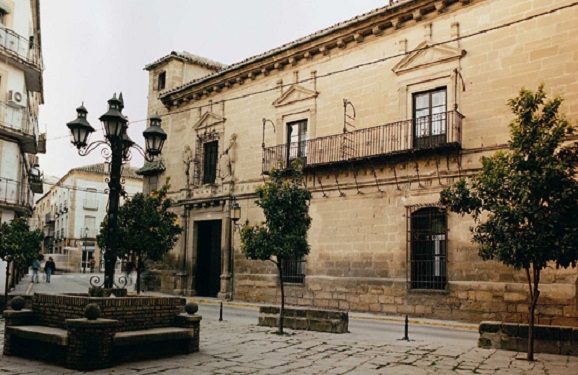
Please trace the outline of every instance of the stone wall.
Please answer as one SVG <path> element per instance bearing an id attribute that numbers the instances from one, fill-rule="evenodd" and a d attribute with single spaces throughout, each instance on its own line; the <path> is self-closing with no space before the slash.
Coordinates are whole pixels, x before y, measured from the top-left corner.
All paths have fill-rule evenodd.
<path id="1" fill-rule="evenodd" d="M 486 321 L 481 323 L 479 329 L 480 335 L 478 346 L 482 348 L 490 348 L 526 352 L 528 345 L 528 324 L 519 324 L 505 323 L 493 321 Z M 534 348 L 536 353 L 545 353 L 567 355 L 578 356 L 578 327 L 572 327 L 535 325 L 534 330 Z"/>
<path id="2" fill-rule="evenodd" d="M 101 309 L 101 318 L 118 320 L 118 331 L 129 331 L 177 325 L 176 318 L 181 311 L 181 297 L 155 297 L 147 296 L 135 297 L 103 298 L 69 295 L 37 294 L 33 298 L 32 308 L 38 325 L 61 328 L 66 328 L 65 319 L 83 318 L 85 306 L 90 303 L 97 303 Z"/>

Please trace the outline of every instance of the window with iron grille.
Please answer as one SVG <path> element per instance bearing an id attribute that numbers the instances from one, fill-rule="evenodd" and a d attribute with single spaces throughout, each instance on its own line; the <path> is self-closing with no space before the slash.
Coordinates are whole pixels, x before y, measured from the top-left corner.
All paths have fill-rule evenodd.
<path id="1" fill-rule="evenodd" d="M 218 141 L 211 141 L 203 144 L 203 178 L 202 180 L 204 184 L 211 184 L 215 183 L 217 172 L 218 150 Z"/>
<path id="2" fill-rule="evenodd" d="M 416 93 L 413 96 L 413 110 L 414 134 L 413 138 L 414 142 L 414 148 L 424 148 L 435 147 L 446 142 L 447 126 L 447 89 L 443 87 L 431 91 Z"/>
<path id="3" fill-rule="evenodd" d="M 298 157 L 302 159 L 305 159 L 307 155 L 307 120 L 301 120 L 287 123 L 287 167 L 290 167 L 292 162 Z"/>
<path id="4" fill-rule="evenodd" d="M 283 260 L 282 264 L 283 280 L 281 280 L 285 283 L 304 283 L 305 274 L 304 273 L 304 267 L 305 261 L 303 258 L 296 260 Z"/>
<path id="5" fill-rule="evenodd" d="M 411 289 L 424 289 L 445 290 L 447 282 L 447 252 L 446 248 L 447 236 L 447 216 L 445 210 L 437 206 L 408 207 L 408 228 L 407 255 L 409 267 L 408 284 Z"/>

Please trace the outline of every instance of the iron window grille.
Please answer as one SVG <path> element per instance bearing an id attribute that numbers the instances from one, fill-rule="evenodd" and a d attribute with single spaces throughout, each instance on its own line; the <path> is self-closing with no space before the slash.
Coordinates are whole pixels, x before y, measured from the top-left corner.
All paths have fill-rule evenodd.
<path id="1" fill-rule="evenodd" d="M 301 259 L 296 260 L 282 260 L 282 267 L 283 277 L 282 279 L 283 283 L 296 283 L 303 284 L 304 282 L 305 276 L 304 272 L 305 260 Z"/>
<path id="2" fill-rule="evenodd" d="M 430 148 L 446 143 L 448 127 L 447 114 L 447 98 L 446 87 L 434 89 L 430 91 L 417 93 L 413 95 L 413 105 L 414 135 L 413 140 L 414 148 Z"/>
<path id="3" fill-rule="evenodd" d="M 218 160 L 218 146 L 219 134 L 214 131 L 207 132 L 197 135 L 196 149 L 194 163 L 193 186 L 199 186 L 202 184 L 214 184 L 216 180 Z"/>
<path id="4" fill-rule="evenodd" d="M 445 209 L 434 205 L 419 205 L 407 207 L 407 233 L 406 260 L 408 265 L 406 279 L 409 289 L 445 290 L 447 283 L 447 215 Z"/>

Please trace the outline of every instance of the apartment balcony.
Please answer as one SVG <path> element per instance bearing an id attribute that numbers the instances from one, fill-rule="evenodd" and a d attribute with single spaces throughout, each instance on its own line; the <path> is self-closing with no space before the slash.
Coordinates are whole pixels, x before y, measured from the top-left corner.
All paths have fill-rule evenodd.
<path id="1" fill-rule="evenodd" d="M 31 212 L 32 208 L 33 195 L 29 192 L 29 185 L 7 179 L 0 178 L 0 206 L 8 208 L 24 214 Z"/>
<path id="2" fill-rule="evenodd" d="M 55 216 L 53 212 L 52 212 L 45 214 L 45 223 L 54 223 L 55 221 Z"/>
<path id="3" fill-rule="evenodd" d="M 386 159 L 396 156 L 438 152 L 450 150 L 456 150 L 461 148 L 461 135 L 463 115 L 456 111 L 449 111 L 432 115 L 343 133 L 339 134 L 265 148 L 263 157 L 262 170 L 267 175 L 271 169 L 290 169 L 292 161 L 299 157 L 303 162 L 304 169 L 310 169 L 369 160 Z"/>
<path id="4" fill-rule="evenodd" d="M 38 122 L 36 118 L 30 115 L 28 109 L 12 102 L 4 102 L 0 101 L 0 134 L 16 140 L 21 144 L 24 152 L 30 154 L 36 154 L 39 152 L 38 141 Z"/>
<path id="5" fill-rule="evenodd" d="M 41 52 L 39 47 L 32 38 L 27 38 L 20 35 L 13 30 L 0 25 L 0 53 L 4 56 L 3 61 L 17 67 L 25 73 L 26 86 L 29 91 L 42 92 L 42 78 L 43 64 Z"/>

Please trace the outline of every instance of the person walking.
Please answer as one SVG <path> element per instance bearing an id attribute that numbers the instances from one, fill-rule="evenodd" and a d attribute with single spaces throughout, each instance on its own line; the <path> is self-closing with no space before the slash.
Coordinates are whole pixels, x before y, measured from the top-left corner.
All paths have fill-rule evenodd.
<path id="1" fill-rule="evenodd" d="M 32 282 L 39 283 L 39 276 L 38 272 L 40 268 L 40 261 L 41 260 L 37 259 L 33 261 L 32 266 L 32 272 L 33 270 L 32 277 Z"/>
<path id="2" fill-rule="evenodd" d="M 127 281 L 127 285 L 131 285 L 132 283 L 132 273 L 134 269 L 134 263 L 130 259 L 126 264 L 125 273 Z"/>
<path id="3" fill-rule="evenodd" d="M 55 271 L 55 263 L 52 257 L 49 257 L 48 261 L 45 262 L 45 266 L 44 268 L 46 275 L 46 282 L 49 283 L 50 283 L 51 276 Z"/>

